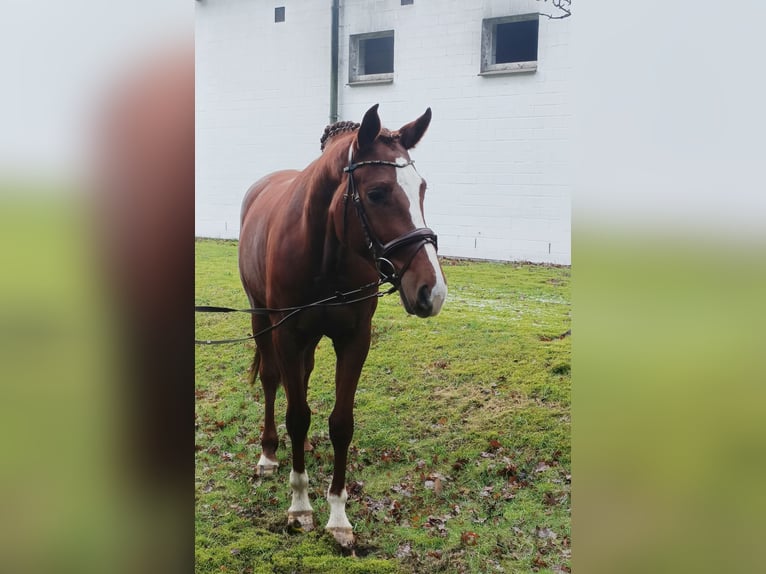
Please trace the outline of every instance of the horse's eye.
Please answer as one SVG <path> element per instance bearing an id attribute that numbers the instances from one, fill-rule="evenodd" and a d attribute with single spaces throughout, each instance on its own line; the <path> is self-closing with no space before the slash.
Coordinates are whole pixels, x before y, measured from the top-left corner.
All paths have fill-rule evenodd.
<path id="1" fill-rule="evenodd" d="M 386 196 L 386 190 L 379 188 L 374 188 L 367 191 L 367 196 L 368 200 L 372 203 L 381 203 L 385 200 Z"/>

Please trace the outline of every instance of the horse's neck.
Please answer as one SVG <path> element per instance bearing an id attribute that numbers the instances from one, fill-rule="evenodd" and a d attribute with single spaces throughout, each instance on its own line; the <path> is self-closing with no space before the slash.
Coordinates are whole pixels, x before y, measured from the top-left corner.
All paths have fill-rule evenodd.
<path id="1" fill-rule="evenodd" d="M 340 184 L 341 180 L 342 168 L 338 174 L 323 166 L 316 166 L 312 165 L 304 170 L 305 179 L 304 184 L 305 195 L 298 200 L 303 202 L 303 216 L 307 219 L 307 223 L 312 226 L 319 223 L 317 216 L 318 213 L 325 213 L 330 207 L 334 195 Z"/>
<path id="2" fill-rule="evenodd" d="M 321 275 L 326 278 L 342 274 L 341 265 L 345 259 L 341 240 L 336 233 L 334 209 L 342 209 L 343 203 L 336 196 L 343 193 L 340 188 L 344 173 L 343 169 L 347 164 L 348 143 L 341 142 L 326 149 L 322 158 L 307 168 L 307 193 L 304 204 L 303 216 L 312 236 L 321 239 L 322 251 Z"/>

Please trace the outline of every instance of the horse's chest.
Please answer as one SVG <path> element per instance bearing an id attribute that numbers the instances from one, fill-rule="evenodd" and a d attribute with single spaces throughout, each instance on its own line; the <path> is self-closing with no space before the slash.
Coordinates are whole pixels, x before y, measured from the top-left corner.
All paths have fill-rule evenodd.
<path id="1" fill-rule="evenodd" d="M 349 306 L 328 307 L 308 310 L 299 318 L 296 325 L 297 329 L 309 335 L 323 335 L 331 338 L 342 337 L 352 335 L 369 326 L 369 320 L 370 312 L 361 313 L 358 304 Z"/>

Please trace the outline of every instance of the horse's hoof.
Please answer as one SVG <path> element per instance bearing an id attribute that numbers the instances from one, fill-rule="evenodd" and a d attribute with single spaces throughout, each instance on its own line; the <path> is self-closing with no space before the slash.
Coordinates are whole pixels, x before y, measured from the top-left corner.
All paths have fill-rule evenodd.
<path id="1" fill-rule="evenodd" d="M 268 477 L 274 475 L 277 471 L 279 465 L 270 465 L 258 464 L 255 471 L 255 475 L 259 477 Z"/>
<path id="2" fill-rule="evenodd" d="M 262 454 L 256 466 L 255 475 L 259 477 L 266 477 L 271 476 L 276 473 L 279 466 L 279 463 L 275 460 L 271 459 L 264 454 Z"/>
<path id="3" fill-rule="evenodd" d="M 342 527 L 330 527 L 326 530 L 330 532 L 336 541 L 342 548 L 349 549 L 353 547 L 355 540 L 352 528 Z"/>
<path id="4" fill-rule="evenodd" d="M 292 512 L 288 511 L 288 527 L 302 530 L 306 532 L 314 530 L 313 512 L 309 510 L 310 511 L 296 511 Z"/>

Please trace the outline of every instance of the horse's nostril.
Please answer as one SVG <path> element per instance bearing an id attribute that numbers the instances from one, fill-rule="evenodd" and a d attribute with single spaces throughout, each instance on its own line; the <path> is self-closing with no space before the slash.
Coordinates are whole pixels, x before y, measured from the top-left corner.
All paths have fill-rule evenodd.
<path id="1" fill-rule="evenodd" d="M 418 291 L 417 300 L 417 304 L 420 308 L 425 309 L 430 309 L 431 305 L 430 289 L 427 285 L 423 285 Z"/>

